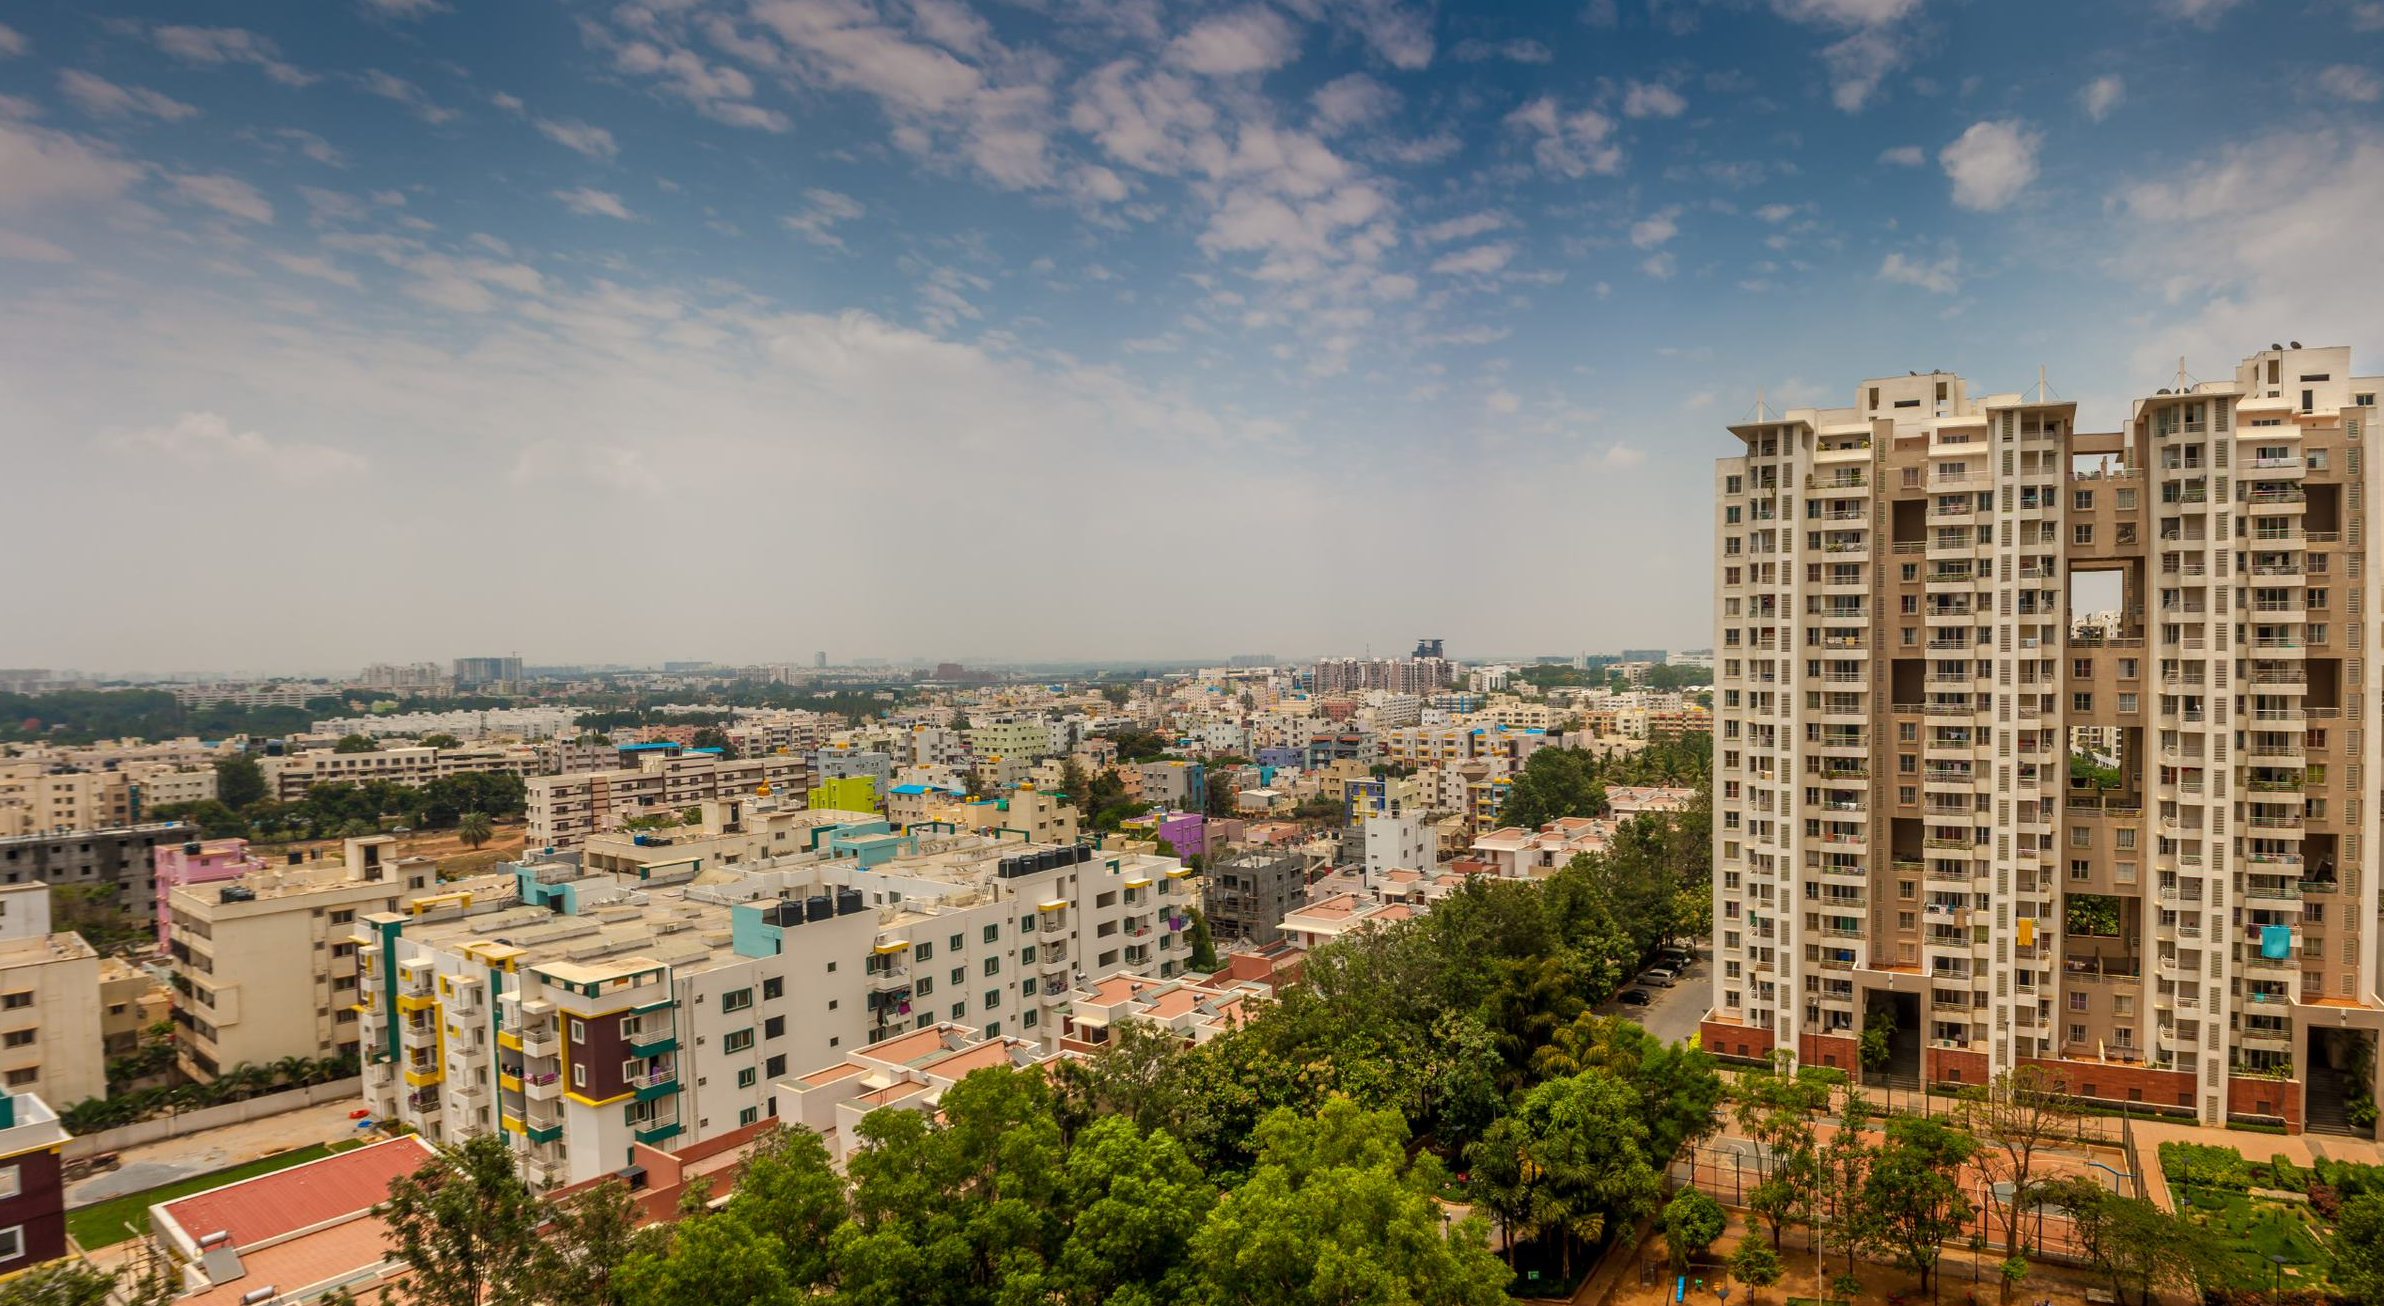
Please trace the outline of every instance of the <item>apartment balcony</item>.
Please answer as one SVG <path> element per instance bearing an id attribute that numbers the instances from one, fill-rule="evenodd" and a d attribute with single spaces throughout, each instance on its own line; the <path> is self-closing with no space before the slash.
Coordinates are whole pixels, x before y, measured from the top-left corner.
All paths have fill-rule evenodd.
<path id="1" fill-rule="evenodd" d="M 2279 811 L 2254 805 L 2246 819 L 2246 825 L 2255 829 L 2299 829 L 2305 827 L 2306 821 L 2303 813 Z"/>
<path id="2" fill-rule="evenodd" d="M 885 992 L 900 988 L 907 988 L 911 982 L 907 964 L 875 966 L 869 969 L 867 977 L 869 990 L 877 992 Z"/>
<path id="3" fill-rule="evenodd" d="M 561 1043 L 557 1032 L 550 1026 L 534 1032 L 525 1032 L 520 1037 L 520 1047 L 526 1058 L 551 1058 L 559 1055 Z"/>
<path id="4" fill-rule="evenodd" d="M 681 1086 L 675 1067 L 645 1075 L 632 1077 L 628 1082 L 637 1101 L 645 1102 L 677 1092 Z"/>
<path id="5" fill-rule="evenodd" d="M 2292 1049 L 2291 1028 L 2257 1027 L 2247 1025 L 2237 1032 L 2234 1042 L 2238 1049 L 2249 1051 L 2265 1051 L 2291 1053 Z"/>
<path id="6" fill-rule="evenodd" d="M 2248 908 L 2282 911 L 2296 911 L 2301 907 L 2302 891 L 2298 879 L 2286 881 L 2264 876 L 2247 877 L 2242 893 L 2242 905 Z"/>
<path id="7" fill-rule="evenodd" d="M 558 1100 L 562 1091 L 560 1073 L 555 1071 L 539 1071 L 521 1075 L 522 1090 L 526 1100 L 550 1102 Z"/>

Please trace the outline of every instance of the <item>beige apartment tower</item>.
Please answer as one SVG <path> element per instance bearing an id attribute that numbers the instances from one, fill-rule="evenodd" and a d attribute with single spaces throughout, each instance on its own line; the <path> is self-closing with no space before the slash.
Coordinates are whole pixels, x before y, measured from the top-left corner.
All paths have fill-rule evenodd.
<path id="1" fill-rule="evenodd" d="M 2186 1114 L 2327 1130 L 2375 1096 L 2379 949 L 2377 845 L 2379 598 L 2371 537 L 2380 489 L 2365 464 L 2384 378 L 2352 377 L 2349 349 L 2291 346 L 2255 353 L 2226 381 L 2180 381 L 2135 401 L 2121 430 L 2081 431 L 2077 406 L 2050 393 L 1974 395 L 1962 376 L 1936 371 L 1863 381 L 1850 408 L 1768 412 L 1730 429 L 1745 449 L 1716 467 L 1716 957 L 1705 1048 L 1940 1084 L 1977 1084 L 2018 1065 L 2041 1066 L 2070 1093 Z M 1886 1053 L 1863 1065 L 1862 1034 L 1877 1027 Z"/>

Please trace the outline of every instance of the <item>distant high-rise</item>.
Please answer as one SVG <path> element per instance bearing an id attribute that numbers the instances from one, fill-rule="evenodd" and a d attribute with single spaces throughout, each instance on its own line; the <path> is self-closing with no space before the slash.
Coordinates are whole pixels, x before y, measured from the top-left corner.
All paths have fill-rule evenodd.
<path id="1" fill-rule="evenodd" d="M 1411 656 L 1415 659 L 1441 659 L 1445 658 L 1443 638 L 1420 638 Z"/>
<path id="2" fill-rule="evenodd" d="M 1864 381 L 1850 409 L 1765 411 L 1730 429 L 1745 449 L 1716 467 L 1715 999 L 1700 1040 L 1712 1052 L 1855 1068 L 1874 1025 L 1889 1030 L 1886 1074 L 1970 1086 L 2024 1065 L 2041 1067 L 2072 1095 L 2303 1127 L 2341 1122 L 2384 1022 L 2379 982 L 2376 776 L 2384 773 L 2384 728 L 2369 719 L 2384 688 L 2384 592 L 2368 525 L 2384 479 L 2361 467 L 2384 379 L 2352 377 L 2349 349 L 2292 347 L 2253 354 L 2230 380 L 2182 383 L 2136 400 L 2122 430 L 2079 432 L 2076 405 L 2045 393 L 1974 395 L 1960 376 L 1938 371 Z"/>
<path id="3" fill-rule="evenodd" d="M 494 683 L 512 683 L 522 680 L 523 661 L 519 656 L 457 658 L 453 661 L 454 679 L 458 688 Z"/>
<path id="4" fill-rule="evenodd" d="M 815 669 L 826 669 L 828 665 L 828 656 L 824 651 L 820 651 L 815 654 Z"/>

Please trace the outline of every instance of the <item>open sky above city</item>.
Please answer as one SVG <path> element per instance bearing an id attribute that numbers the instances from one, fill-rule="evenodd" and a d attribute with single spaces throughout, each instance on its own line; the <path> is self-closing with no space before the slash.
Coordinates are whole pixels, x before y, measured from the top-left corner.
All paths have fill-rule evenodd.
<path id="1" fill-rule="evenodd" d="M 211 7 L 129 1 L 0 8 L 0 448 L 12 540 L 60 546 L 20 565 L 0 665 L 284 669 L 518 649 L 537 662 L 997 654 L 1022 658 L 1393 651 L 1437 631 L 1517 654 L 1710 641 L 1712 463 L 1761 391 L 1775 406 L 1847 403 L 1862 375 L 1946 367 L 1990 392 L 2050 382 L 2091 430 L 2117 425 L 2129 399 L 2287 338 L 2384 352 L 2384 4 L 2374 0 L 2119 0 L 2093 4 L 1890 0 L 1162 3 L 1152 0 L 660 0 L 618 4 L 348 0 Z"/>

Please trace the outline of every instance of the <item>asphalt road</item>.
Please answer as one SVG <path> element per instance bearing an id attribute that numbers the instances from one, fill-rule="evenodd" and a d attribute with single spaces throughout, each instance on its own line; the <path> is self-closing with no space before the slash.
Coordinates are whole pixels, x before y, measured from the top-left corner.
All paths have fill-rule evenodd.
<path id="1" fill-rule="evenodd" d="M 1597 1009 L 1600 1015 L 1623 1015 L 1639 1023 L 1665 1042 L 1685 1040 L 1696 1034 L 1701 1018 L 1710 1004 L 1710 951 L 1700 946 L 1695 962 L 1668 988 L 1629 984 L 1624 987 L 1645 987 L 1654 1001 L 1646 1007 L 1631 1006 L 1613 1000 Z"/>

